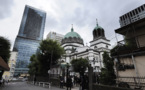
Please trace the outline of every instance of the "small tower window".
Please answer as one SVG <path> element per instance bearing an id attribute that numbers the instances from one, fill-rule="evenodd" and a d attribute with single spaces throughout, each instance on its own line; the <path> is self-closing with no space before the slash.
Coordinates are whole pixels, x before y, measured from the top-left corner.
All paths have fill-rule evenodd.
<path id="1" fill-rule="evenodd" d="M 101 29 L 98 29 L 98 36 L 101 36 Z"/>
<path id="2" fill-rule="evenodd" d="M 106 48 L 108 48 L 108 45 L 106 45 Z"/>
<path id="3" fill-rule="evenodd" d="M 95 58 L 93 58 L 93 64 L 95 64 Z"/>
<path id="4" fill-rule="evenodd" d="M 94 46 L 94 49 L 98 48 L 96 47 L 98 46 Z"/>
<path id="5" fill-rule="evenodd" d="M 98 64 L 98 57 L 96 57 L 96 61 Z"/>

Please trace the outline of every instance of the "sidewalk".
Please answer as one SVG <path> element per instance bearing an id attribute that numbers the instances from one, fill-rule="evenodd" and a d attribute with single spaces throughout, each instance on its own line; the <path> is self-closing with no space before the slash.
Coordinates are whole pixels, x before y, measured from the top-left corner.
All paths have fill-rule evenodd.
<path id="1" fill-rule="evenodd" d="M 9 84 L 5 84 L 5 86 L 4 87 L 0 87 L 0 90 L 66 90 L 66 87 L 62 88 L 64 89 L 58 87 L 52 86 L 51 87 L 51 88 L 39 86 L 37 85 L 29 84 L 26 82 L 10 82 Z M 79 90 L 79 87 L 75 87 L 70 90 Z"/>
<path id="2" fill-rule="evenodd" d="M 61 88 L 52 86 L 49 90 L 66 90 L 66 87 L 62 88 L 64 89 Z M 75 87 L 70 90 L 79 90 L 79 87 Z"/>
<path id="3" fill-rule="evenodd" d="M 38 87 L 47 88 L 49 90 L 66 90 L 68 88 L 65 87 L 61 88 L 58 86 L 51 86 L 51 88 L 45 87 L 40 86 L 28 83 L 31 85 L 38 86 Z M 79 90 L 79 87 L 74 87 L 72 88 L 70 89 L 72 90 Z"/>

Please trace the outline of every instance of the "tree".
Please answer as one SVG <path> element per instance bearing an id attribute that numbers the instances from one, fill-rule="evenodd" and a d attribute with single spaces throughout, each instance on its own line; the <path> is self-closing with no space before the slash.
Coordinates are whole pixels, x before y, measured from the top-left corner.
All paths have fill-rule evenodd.
<path id="1" fill-rule="evenodd" d="M 42 40 L 42 42 L 40 44 L 39 51 L 37 55 L 39 63 L 39 70 L 38 68 L 39 72 L 40 73 L 45 75 L 48 74 L 48 71 L 51 67 L 51 65 L 56 65 L 58 63 L 58 59 L 60 58 L 63 53 L 64 55 L 64 49 L 60 46 L 61 45 L 56 42 L 57 41 L 50 40 Z"/>
<path id="2" fill-rule="evenodd" d="M 9 40 L 5 38 L 0 36 L 0 55 L 7 64 L 10 56 L 10 41 Z M 0 71 L 0 79 L 1 79 L 4 71 L 3 69 L 1 73 Z"/>
<path id="3" fill-rule="evenodd" d="M 39 62 L 36 55 L 32 55 L 30 59 L 31 62 L 28 66 L 29 70 L 29 74 L 32 75 L 38 74 Z"/>
<path id="4" fill-rule="evenodd" d="M 84 73 L 89 64 L 88 60 L 86 59 L 80 58 L 78 59 L 73 59 L 71 62 L 73 68 L 75 72 L 79 72 L 81 76 L 81 73 Z"/>
<path id="5" fill-rule="evenodd" d="M 107 52 L 104 52 L 103 57 L 104 68 L 101 69 L 100 78 L 100 80 L 99 80 L 101 84 L 108 85 L 113 85 L 117 82 L 115 82 L 116 76 L 114 72 L 114 67 L 113 69 L 114 64 L 113 59 L 109 56 Z"/>

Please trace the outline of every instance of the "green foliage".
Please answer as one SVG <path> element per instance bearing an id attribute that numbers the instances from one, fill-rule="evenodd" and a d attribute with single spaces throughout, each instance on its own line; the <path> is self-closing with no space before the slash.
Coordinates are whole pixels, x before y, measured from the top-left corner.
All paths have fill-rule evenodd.
<path id="1" fill-rule="evenodd" d="M 51 65 L 56 65 L 58 63 L 58 59 L 60 58 L 63 53 L 64 55 L 64 50 L 56 41 L 50 40 L 42 40 L 42 42 L 40 44 L 39 50 L 36 54 L 36 59 L 37 57 L 36 61 L 34 57 L 34 60 L 35 64 L 38 64 L 38 70 L 39 74 L 43 74 L 44 75 L 48 74 L 48 70 L 49 70 Z M 33 68 L 33 64 L 31 65 L 30 63 L 29 67 L 33 69 L 29 69 L 34 73 L 35 73 L 35 68 Z"/>
<path id="2" fill-rule="evenodd" d="M 116 46 L 112 48 L 110 52 L 111 52 L 111 56 L 117 55 L 117 51 L 119 48 L 119 46 L 117 44 Z"/>
<path id="3" fill-rule="evenodd" d="M 89 63 L 87 59 L 80 58 L 78 59 L 73 59 L 71 62 L 72 65 L 75 72 L 80 72 L 78 73 L 85 72 L 86 68 L 88 67 Z M 84 68 L 81 68 L 82 67 Z"/>
<path id="4" fill-rule="evenodd" d="M 10 41 L 9 40 L 5 38 L 0 36 L 0 55 L 7 64 L 10 56 Z M 1 79 L 4 71 L 2 69 L 2 72 L 0 72 L 0 79 Z"/>
<path id="5" fill-rule="evenodd" d="M 125 36 L 124 40 L 118 43 L 115 47 L 111 49 L 111 56 L 116 56 L 120 53 L 119 52 L 125 51 L 129 51 L 130 50 L 131 51 L 136 48 L 137 48 L 137 44 L 135 38 L 128 38 Z"/>
<path id="6" fill-rule="evenodd" d="M 114 72 L 114 67 L 113 69 L 114 64 L 113 59 L 109 56 L 107 52 L 104 52 L 103 57 L 104 68 L 101 69 L 100 77 L 100 81 L 99 79 L 100 83 L 101 83 L 105 85 L 114 85 L 115 83 L 116 76 Z"/>
<path id="7" fill-rule="evenodd" d="M 30 59 L 31 62 L 28 67 L 29 69 L 29 73 L 30 75 L 34 75 L 38 73 L 39 63 L 36 55 L 32 55 Z"/>
<path id="8" fill-rule="evenodd" d="M 3 37 L 0 37 L 0 55 L 4 60 L 7 64 L 10 56 L 10 48 L 11 44 L 10 46 L 10 41 L 7 39 Z"/>

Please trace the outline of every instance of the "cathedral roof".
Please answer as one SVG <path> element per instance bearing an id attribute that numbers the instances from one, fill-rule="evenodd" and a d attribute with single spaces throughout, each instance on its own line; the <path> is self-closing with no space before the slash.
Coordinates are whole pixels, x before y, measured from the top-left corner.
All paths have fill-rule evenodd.
<path id="1" fill-rule="evenodd" d="M 82 37 L 76 32 L 74 32 L 73 26 L 71 29 L 71 32 L 69 32 L 63 37 L 66 38 L 72 37 L 73 39 L 73 37 L 80 38 Z"/>
<path id="2" fill-rule="evenodd" d="M 96 25 L 96 26 L 93 31 L 93 40 L 96 40 L 101 37 L 101 38 L 105 38 L 105 33 L 104 29 L 100 26 L 98 25 L 98 21 Z"/>
<path id="3" fill-rule="evenodd" d="M 97 24 L 95 28 L 94 29 L 94 30 L 103 29 L 102 27 Z"/>
<path id="4" fill-rule="evenodd" d="M 84 45 L 83 44 L 83 40 L 80 35 L 76 32 L 74 32 L 73 26 L 71 29 L 71 32 L 68 32 L 64 37 L 61 42 L 62 44 L 69 43 L 76 43 Z"/>

